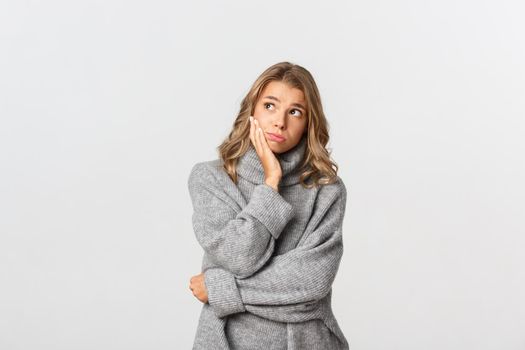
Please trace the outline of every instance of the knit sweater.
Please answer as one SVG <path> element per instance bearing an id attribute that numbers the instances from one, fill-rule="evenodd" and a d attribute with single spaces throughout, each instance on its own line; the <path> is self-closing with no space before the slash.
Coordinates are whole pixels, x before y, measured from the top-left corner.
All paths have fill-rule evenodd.
<path id="1" fill-rule="evenodd" d="M 261 161 L 252 145 L 237 163 L 238 184 L 234 183 L 223 168 L 221 159 L 217 159 L 196 163 L 191 170 L 188 180 L 188 186 L 193 208 L 192 222 L 195 235 L 204 252 L 201 270 L 208 293 L 208 303 L 203 303 L 193 345 L 193 350 L 262 349 L 284 349 L 293 350 L 312 349 L 349 350 L 349 343 L 340 328 L 331 309 L 332 284 L 335 278 L 343 252 L 342 227 L 346 204 L 346 188 L 340 177 L 332 184 L 306 189 L 299 183 L 300 167 L 306 148 L 306 135 L 298 144 L 287 152 L 276 155 L 281 166 L 282 176 L 277 191 L 265 183 L 265 176 Z"/>

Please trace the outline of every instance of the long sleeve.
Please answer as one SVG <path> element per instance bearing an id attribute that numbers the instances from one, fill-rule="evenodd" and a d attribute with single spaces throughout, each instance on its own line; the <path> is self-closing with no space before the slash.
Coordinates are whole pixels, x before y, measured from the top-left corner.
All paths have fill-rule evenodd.
<path id="1" fill-rule="evenodd" d="M 312 217 L 313 222 L 312 229 L 306 231 L 302 240 L 297 247 L 281 255 L 276 256 L 269 260 L 268 264 L 251 276 L 244 278 L 224 269 L 218 268 L 209 269 L 205 273 L 205 281 L 208 292 L 209 303 L 218 317 L 223 317 L 233 313 L 247 311 L 271 319 L 287 322 L 298 322 L 304 319 L 306 313 L 313 312 L 320 306 L 318 302 L 329 293 L 337 272 L 343 252 L 342 226 L 346 204 L 346 189 L 341 180 L 338 187 L 318 210 Z"/>
<path id="2" fill-rule="evenodd" d="M 275 241 L 294 214 L 292 205 L 285 200 L 279 193 L 265 183 L 257 185 L 254 189 L 249 202 L 242 210 L 236 206 L 226 192 L 224 187 L 204 163 L 198 163 L 192 168 L 188 181 L 188 187 L 193 206 L 192 223 L 197 240 L 204 250 L 216 264 L 240 277 L 249 276 L 262 267 L 272 255 L 275 245 Z M 232 182 L 226 185 L 235 186 Z"/>

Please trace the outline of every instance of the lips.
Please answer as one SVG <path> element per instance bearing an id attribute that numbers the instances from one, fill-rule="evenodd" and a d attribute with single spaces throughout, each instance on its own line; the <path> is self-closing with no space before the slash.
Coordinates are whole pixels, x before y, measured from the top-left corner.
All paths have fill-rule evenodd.
<path id="1" fill-rule="evenodd" d="M 271 138 L 275 140 L 276 141 L 281 142 L 285 140 L 286 138 L 281 135 L 272 133 L 267 133 L 270 137 Z"/>

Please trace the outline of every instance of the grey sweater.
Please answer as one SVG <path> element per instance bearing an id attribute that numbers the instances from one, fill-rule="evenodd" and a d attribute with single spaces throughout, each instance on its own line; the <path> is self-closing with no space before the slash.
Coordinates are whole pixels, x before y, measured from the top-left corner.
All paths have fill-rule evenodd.
<path id="1" fill-rule="evenodd" d="M 188 181 L 188 187 L 193 207 L 192 223 L 196 237 L 204 252 L 202 264 L 209 301 L 202 306 L 193 346 L 193 350 L 232 349 L 286 349 L 290 350 L 313 349 L 349 349 L 349 343 L 340 329 L 331 308 L 332 284 L 335 278 L 343 252 L 342 227 L 346 203 L 346 187 L 339 176 L 336 183 L 310 189 L 303 188 L 299 182 L 299 167 L 307 144 L 304 136 L 298 145 L 285 153 L 277 154 L 283 174 L 277 191 L 264 183 L 265 176 L 262 164 L 253 146 L 240 158 L 237 166 L 238 184 L 234 184 L 222 167 L 222 160 L 218 159 L 196 163 L 191 170 Z"/>

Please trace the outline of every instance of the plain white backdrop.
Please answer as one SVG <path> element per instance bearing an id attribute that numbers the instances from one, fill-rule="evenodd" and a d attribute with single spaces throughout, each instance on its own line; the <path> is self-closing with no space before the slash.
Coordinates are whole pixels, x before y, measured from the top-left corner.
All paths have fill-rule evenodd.
<path id="1" fill-rule="evenodd" d="M 333 288 L 333 311 L 353 350 L 525 349 L 525 263 L 524 252 L 525 148 L 525 5 L 518 0 L 372 1 L 325 2 L 287 1 L 6 1 L 0 3 L 0 344 L 1 350 L 30 349 L 191 349 L 201 305 L 188 288 L 190 276 L 200 273 L 202 251 L 191 229 L 191 203 L 187 188 L 188 173 L 195 162 L 217 158 L 216 148 L 229 132 L 241 101 L 256 77 L 268 66 L 284 60 L 305 66 L 316 79 L 330 126 L 332 156 L 349 191 L 344 228 L 345 252 Z"/>

